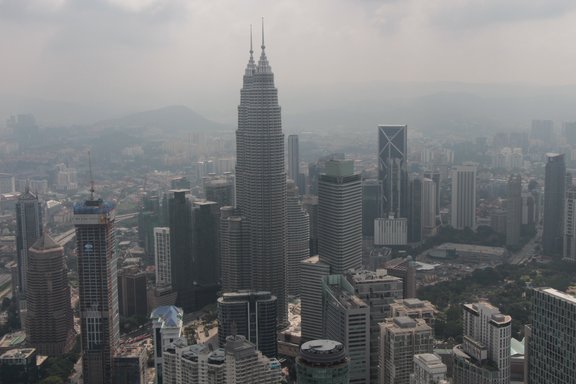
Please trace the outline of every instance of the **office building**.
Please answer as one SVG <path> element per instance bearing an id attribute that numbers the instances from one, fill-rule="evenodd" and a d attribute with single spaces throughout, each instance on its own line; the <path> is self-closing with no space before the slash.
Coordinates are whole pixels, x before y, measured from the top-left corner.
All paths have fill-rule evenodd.
<path id="1" fill-rule="evenodd" d="M 142 196 L 142 206 L 138 214 L 138 232 L 140 245 L 144 248 L 146 255 L 151 257 L 156 254 L 155 245 L 155 237 L 154 228 L 161 227 L 165 227 L 169 230 L 168 226 L 167 201 L 162 198 L 157 194 L 146 195 Z M 161 207 L 161 201 L 166 203 Z M 154 260 L 155 266 L 157 262 Z"/>
<path id="2" fill-rule="evenodd" d="M 507 216 L 506 227 L 506 245 L 510 247 L 516 247 L 520 245 L 520 240 L 522 220 L 522 182 L 521 175 L 517 174 L 511 176 L 508 182 L 508 189 L 506 205 L 506 212 Z"/>
<path id="3" fill-rule="evenodd" d="M 58 356 L 68 352 L 74 343 L 75 335 L 66 266 L 64 259 L 64 249 L 45 232 L 30 248 L 28 254 L 28 272 L 27 313 L 25 327 L 28 344 L 36 349 L 40 355 Z"/>
<path id="4" fill-rule="evenodd" d="M 370 306 L 355 294 L 354 288 L 343 275 L 329 275 L 322 278 L 324 319 L 323 319 L 325 338 L 343 343 L 346 347 L 350 358 L 350 383 L 370 383 Z"/>
<path id="5" fill-rule="evenodd" d="M 118 302 L 119 312 L 121 316 L 126 317 L 138 316 L 145 317 L 148 315 L 147 278 L 147 274 L 143 271 L 139 271 L 138 267 L 126 267 L 118 270 Z"/>
<path id="6" fill-rule="evenodd" d="M 531 384 L 576 384 L 576 367 L 574 363 L 574 347 L 576 343 L 576 336 L 574 332 L 576 328 L 576 297 L 550 288 L 537 288 L 532 293 L 532 299 L 531 324 L 526 338 L 527 346 L 527 382 Z"/>
<path id="7" fill-rule="evenodd" d="M 318 197 L 311 195 L 304 195 L 302 201 L 302 205 L 305 210 L 308 214 L 309 218 L 309 226 L 310 230 L 309 241 L 309 254 L 313 256 L 318 254 Z"/>
<path id="8" fill-rule="evenodd" d="M 376 179 L 366 179 L 362 181 L 362 230 L 363 238 L 369 240 L 374 240 L 374 221 L 380 217 L 382 202 L 382 185 L 380 181 Z"/>
<path id="9" fill-rule="evenodd" d="M 251 266 L 251 284 L 250 289 L 268 291 L 278 298 L 278 324 L 287 324 L 286 259 L 287 233 L 286 190 L 286 177 L 284 147 L 284 135 L 282 131 L 281 114 L 274 77 L 265 52 L 264 36 L 262 35 L 261 55 L 257 65 L 254 61 L 252 47 L 250 51 L 250 58 L 244 74 L 240 103 L 238 107 L 238 128 L 236 132 L 236 142 L 237 162 L 236 167 L 237 197 L 237 205 L 240 215 L 245 219 L 249 233 Z"/>
<path id="10" fill-rule="evenodd" d="M 235 292 L 224 293 L 218 300 L 218 336 L 220 348 L 225 346 L 227 336 L 239 334 L 243 335 L 261 351 L 265 355 L 269 357 L 275 357 L 277 354 L 277 334 L 276 330 L 277 308 L 277 298 L 268 292 L 239 291 Z"/>
<path id="11" fill-rule="evenodd" d="M 287 237 L 287 286 L 288 294 L 292 296 L 297 296 L 300 292 L 300 262 L 306 259 L 310 256 L 309 241 L 310 237 L 309 216 L 302 206 L 298 194 L 298 190 L 293 181 L 288 180 L 287 185 L 287 226 L 288 230 Z"/>
<path id="12" fill-rule="evenodd" d="M 188 178 L 184 176 L 179 176 L 181 177 L 176 177 L 171 180 L 170 183 L 170 189 L 173 190 L 178 190 L 180 189 L 187 190 L 191 189 L 191 183 L 189 179 L 188 181 Z"/>
<path id="13" fill-rule="evenodd" d="M 453 348 L 453 374 L 454 384 L 484 383 L 489 384 L 510 384 L 511 324 L 511 316 L 501 314 L 499 310 L 488 303 L 482 302 L 480 303 L 463 305 L 463 343 Z"/>
<path id="14" fill-rule="evenodd" d="M 453 228 L 458 229 L 468 228 L 472 229 L 476 229 L 476 167 L 472 165 L 456 166 L 452 171 L 452 187 L 451 210 L 451 224 Z"/>
<path id="15" fill-rule="evenodd" d="M 244 289 L 250 289 L 251 285 L 251 276 L 252 260 L 250 252 L 249 231 L 245 218 L 237 215 L 233 207 L 228 206 L 220 208 L 220 226 L 219 230 L 220 244 L 221 276 L 222 292 L 231 292 Z"/>
<path id="16" fill-rule="evenodd" d="M 16 189 L 15 188 L 15 179 L 14 175 L 5 173 L 0 173 L 0 194 L 7 194 L 14 193 Z"/>
<path id="17" fill-rule="evenodd" d="M 379 323 L 383 321 L 391 315 L 391 306 L 395 300 L 403 298 L 403 283 L 402 279 L 394 276 L 388 275 L 386 270 L 382 269 L 375 271 L 361 270 L 351 271 L 347 274 L 347 278 L 354 288 L 356 295 L 368 305 L 370 309 L 370 381 L 375 383 L 378 381 L 379 349 L 379 338 L 380 330 Z"/>
<path id="18" fill-rule="evenodd" d="M 385 218 L 390 217 L 396 218 L 407 217 L 408 213 L 408 188 L 407 165 L 407 125 L 378 125 L 379 165 L 379 178 L 382 184 L 383 192 L 383 204 L 380 216 Z"/>
<path id="19" fill-rule="evenodd" d="M 436 223 L 437 209 L 438 204 L 437 199 L 437 187 L 435 182 L 429 178 L 422 178 L 422 196 L 421 219 L 422 230 L 423 236 L 435 236 L 437 227 Z"/>
<path id="20" fill-rule="evenodd" d="M 384 267 L 385 267 L 389 275 L 398 277 L 402 279 L 403 285 L 404 299 L 416 298 L 416 279 L 415 275 L 416 269 L 414 260 L 410 255 L 405 258 L 396 258 L 389 261 L 385 263 Z"/>
<path id="21" fill-rule="evenodd" d="M 422 179 L 418 176 L 410 177 L 409 186 L 409 194 L 408 201 L 409 199 L 408 214 L 408 235 L 407 239 L 409 243 L 419 243 L 422 239 L 423 228 L 422 223 L 422 206 L 423 202 Z"/>
<path id="22" fill-rule="evenodd" d="M 206 200 L 216 202 L 219 207 L 230 206 L 235 207 L 235 175 L 228 173 L 223 175 L 209 175 L 203 178 L 204 190 L 204 195 Z"/>
<path id="23" fill-rule="evenodd" d="M 440 187 L 441 179 L 440 172 L 436 171 L 425 171 L 423 174 L 424 179 L 429 179 L 433 181 L 434 183 L 436 200 L 435 209 L 435 214 L 437 217 L 440 213 Z"/>
<path id="24" fill-rule="evenodd" d="M 447 367 L 438 355 L 432 353 L 414 354 L 414 372 L 411 376 L 410 380 L 410 384 L 449 384 L 446 379 Z"/>
<path id="25" fill-rule="evenodd" d="M 576 122 L 564 122 L 563 126 L 564 136 L 567 144 L 574 146 L 576 145 Z"/>
<path id="26" fill-rule="evenodd" d="M 564 208 L 566 188 L 566 171 L 565 158 L 564 154 L 557 154 L 549 153 L 547 156 L 547 161 L 545 169 L 544 204 L 544 211 L 542 237 L 542 251 L 545 256 L 559 256 L 561 253 L 564 217 Z"/>
<path id="27" fill-rule="evenodd" d="M 141 346 L 123 346 L 118 349 L 113 361 L 114 367 L 114 384 L 148 384 L 146 372 L 147 370 L 147 352 L 145 347 Z"/>
<path id="28" fill-rule="evenodd" d="M 360 174 L 354 172 L 354 165 L 352 161 L 331 160 L 326 162 L 325 173 L 320 176 L 318 202 L 318 250 L 322 261 L 330 265 L 332 274 L 342 274 L 348 270 L 360 268 L 362 263 L 362 191 Z"/>
<path id="29" fill-rule="evenodd" d="M 106 384 L 113 382 L 113 356 L 120 335 L 119 328 L 118 294 L 117 289 L 117 271 L 118 259 L 115 250 L 115 235 L 114 231 L 115 215 L 114 205 L 109 202 L 91 199 L 74 205 L 74 214 L 73 219 L 76 230 L 76 252 L 78 259 L 79 301 L 80 330 L 81 334 L 83 379 L 85 384 L 99 383 Z"/>
<path id="30" fill-rule="evenodd" d="M 299 139 L 298 135 L 288 135 L 288 146 L 287 144 L 288 151 L 287 156 L 288 154 L 288 179 L 290 179 L 296 183 L 298 182 L 299 174 Z"/>
<path id="31" fill-rule="evenodd" d="M 188 345 L 185 339 L 181 338 L 175 340 L 164 349 L 163 354 L 164 365 L 163 368 L 165 382 L 173 384 L 186 384 L 190 383 L 201 384 L 227 384 L 226 377 L 225 353 L 222 348 L 212 351 L 208 345 L 200 344 Z"/>
<path id="32" fill-rule="evenodd" d="M 31 383 L 38 383 L 37 351 L 33 348 L 16 348 L 7 351 L 0 355 L 0 383 L 22 383 L 26 384 Z"/>
<path id="33" fill-rule="evenodd" d="M 409 317 L 415 319 L 423 319 L 428 325 L 433 326 L 433 324 L 437 310 L 435 306 L 428 301 L 424 301 L 416 298 L 411 298 L 409 299 L 396 299 L 390 306 L 390 317 Z"/>
<path id="34" fill-rule="evenodd" d="M 299 384 L 349 384 L 349 369 L 350 360 L 347 354 L 345 346 L 339 342 L 331 340 L 315 340 L 304 343 L 300 348 L 300 352 L 296 360 L 296 371 Z"/>
<path id="35" fill-rule="evenodd" d="M 302 340 L 307 341 L 324 338 L 323 311 L 322 279 L 330 274 L 330 266 L 320 260 L 319 256 L 317 255 L 302 261 L 300 266 L 301 280 L 300 298 L 301 302 L 301 330 Z"/>
<path id="36" fill-rule="evenodd" d="M 220 279 L 220 266 L 218 242 L 218 235 L 220 214 L 218 204 L 211 201 L 195 201 L 193 204 L 192 215 L 193 240 L 194 268 L 196 275 L 195 281 L 200 286 L 203 293 L 199 293 L 197 297 L 198 304 L 195 306 L 200 307 L 216 301 L 216 292 L 219 288 L 217 286 Z"/>
<path id="37" fill-rule="evenodd" d="M 418 354 L 427 353 L 432 353 L 433 347 L 433 330 L 423 319 L 413 319 L 409 317 L 397 317 L 395 318 L 389 318 L 380 324 L 380 370 L 379 383 L 388 384 L 409 384 L 410 376 L 413 372 L 414 366 L 414 356 Z"/>
<path id="38" fill-rule="evenodd" d="M 166 227 L 156 227 L 153 229 L 154 239 L 155 273 L 156 288 L 170 290 L 172 281 L 171 274 L 170 232 L 170 228 Z"/>
<path id="39" fill-rule="evenodd" d="M 24 194 L 20 195 L 16 203 L 16 253 L 18 265 L 18 295 L 21 323 L 25 325 L 26 305 L 27 274 L 28 264 L 28 250 L 42 235 L 43 231 L 42 210 L 42 206 L 37 196 L 26 190 Z"/>
<path id="40" fill-rule="evenodd" d="M 406 245 L 408 240 L 408 220 L 405 218 L 379 218 L 374 221 L 374 245 L 383 246 L 397 246 Z"/>
<path id="41" fill-rule="evenodd" d="M 265 356 L 251 343 L 243 336 L 239 335 L 232 335 L 227 337 L 225 349 L 226 381 L 227 384 L 242 384 L 246 383 L 261 384 L 270 384 L 281 383 L 282 379 L 281 368 L 280 363 L 275 359 L 270 359 Z"/>
<path id="42" fill-rule="evenodd" d="M 576 187 L 571 187 L 567 189 L 565 201 L 564 223 L 563 250 L 563 259 L 572 262 L 576 262 Z"/>
<path id="43" fill-rule="evenodd" d="M 173 306 L 164 306 L 156 308 L 151 314 L 150 317 L 152 324 L 152 335 L 154 350 L 154 364 L 156 375 L 156 384 L 160 384 L 164 383 L 163 366 L 163 352 L 166 347 L 182 336 L 183 328 L 183 309 Z"/>

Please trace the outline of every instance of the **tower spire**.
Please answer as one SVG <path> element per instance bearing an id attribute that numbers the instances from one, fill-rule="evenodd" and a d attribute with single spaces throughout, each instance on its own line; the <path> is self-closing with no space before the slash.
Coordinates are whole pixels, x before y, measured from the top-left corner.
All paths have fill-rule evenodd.
<path id="1" fill-rule="evenodd" d="M 256 65 L 253 56 L 253 47 L 252 28 L 252 24 L 250 24 L 250 52 L 249 50 L 250 56 L 249 61 L 246 68 L 245 72 L 245 76 L 251 76 L 256 70 Z"/>
<path id="2" fill-rule="evenodd" d="M 264 31 L 264 17 L 262 17 L 262 22 L 261 20 L 262 26 L 262 42 L 261 49 L 264 50 L 265 48 Z"/>
<path id="3" fill-rule="evenodd" d="M 261 55 L 258 64 L 257 68 L 257 72 L 262 73 L 272 73 L 265 51 L 264 29 L 264 17 L 262 17 L 262 36 Z"/>
<path id="4" fill-rule="evenodd" d="M 90 181 L 91 185 L 90 190 L 91 197 L 89 198 L 92 200 L 94 200 L 94 193 L 95 191 L 94 186 L 94 182 L 92 170 L 91 155 L 91 151 L 88 151 L 89 165 Z"/>
<path id="5" fill-rule="evenodd" d="M 252 24 L 250 24 L 250 55 L 251 59 L 253 56 L 253 41 L 252 28 Z"/>

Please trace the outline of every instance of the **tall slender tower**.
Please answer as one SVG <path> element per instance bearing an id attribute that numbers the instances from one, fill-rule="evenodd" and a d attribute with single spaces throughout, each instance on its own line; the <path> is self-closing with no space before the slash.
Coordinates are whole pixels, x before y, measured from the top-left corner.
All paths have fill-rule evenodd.
<path id="1" fill-rule="evenodd" d="M 248 226 L 250 240 L 251 268 L 251 289 L 270 291 L 278 300 L 278 315 L 279 325 L 287 322 L 286 268 L 287 220 L 286 193 L 286 176 L 284 160 L 284 136 L 281 123 L 281 109 L 278 103 L 277 90 L 274 84 L 274 77 L 265 52 L 264 31 L 262 31 L 261 55 L 257 65 L 254 63 L 252 46 L 250 50 L 250 58 L 244 74 L 240 104 L 238 108 L 238 128 L 236 132 L 237 156 L 236 174 L 237 178 L 237 208 Z"/>
<path id="2" fill-rule="evenodd" d="M 296 183 L 298 182 L 299 168 L 299 140 L 298 135 L 288 135 L 288 177 Z"/>
<path id="3" fill-rule="evenodd" d="M 452 174 L 452 188 L 451 225 L 456 229 L 463 229 L 467 227 L 471 229 L 476 229 L 476 167 L 471 165 L 462 165 L 454 167 Z"/>
<path id="4" fill-rule="evenodd" d="M 25 296 L 27 284 L 28 252 L 29 248 L 41 237 L 43 232 L 42 225 L 42 208 L 37 196 L 33 194 L 27 189 L 25 193 L 20 196 L 16 204 L 16 218 L 17 222 L 16 241 L 17 254 L 19 287 L 18 292 L 21 300 L 25 300 Z M 21 310 L 25 310 L 25 307 L 21 308 Z"/>
<path id="5" fill-rule="evenodd" d="M 565 158 L 564 154 L 548 153 L 545 171 L 544 208 L 542 242 L 543 254 L 547 256 L 557 256 L 562 253 L 561 246 L 563 231 L 563 221 L 566 186 L 566 171 Z"/>
<path id="6" fill-rule="evenodd" d="M 506 246 L 518 246 L 520 242 L 522 219 L 522 182 L 521 175 L 517 174 L 511 176 L 508 182 L 508 198 L 506 203 L 507 213 L 506 240 Z"/>
<path id="7" fill-rule="evenodd" d="M 407 125 L 378 125 L 378 131 L 379 153 L 379 178 L 382 183 L 383 193 L 383 202 L 380 215 L 385 218 L 392 217 L 396 218 L 407 217 L 408 213 L 408 188 L 407 165 Z"/>
<path id="8" fill-rule="evenodd" d="M 74 224 L 76 228 L 76 248 L 78 259 L 80 324 L 82 348 L 83 379 L 85 384 L 100 383 L 108 384 L 113 382 L 113 357 L 119 337 L 119 322 L 117 276 L 117 267 L 118 259 L 114 248 L 115 244 L 114 224 L 115 220 L 115 212 L 113 203 L 92 198 L 74 205 Z"/>

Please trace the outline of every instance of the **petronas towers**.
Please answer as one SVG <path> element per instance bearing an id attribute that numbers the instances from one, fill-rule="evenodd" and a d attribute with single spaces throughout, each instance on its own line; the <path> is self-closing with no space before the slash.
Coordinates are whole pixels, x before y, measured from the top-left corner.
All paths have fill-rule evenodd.
<path id="1" fill-rule="evenodd" d="M 223 277 L 223 290 L 251 289 L 270 292 L 277 297 L 278 309 L 278 324 L 285 324 L 287 317 L 286 263 L 287 230 L 286 177 L 284 154 L 284 136 L 281 123 L 281 109 L 278 103 L 277 90 L 274 84 L 274 77 L 265 52 L 264 33 L 262 32 L 261 56 L 256 64 L 251 45 L 250 58 L 244 74 L 240 104 L 238 108 L 238 128 L 236 132 L 237 159 L 236 170 L 236 181 L 237 207 L 233 217 L 223 217 L 224 234 L 222 259 L 224 276 L 246 273 L 249 269 L 250 279 L 238 276 L 229 284 Z M 241 224 L 243 230 L 233 230 Z M 239 239 L 244 245 L 237 245 Z M 246 261 L 251 266 L 246 269 Z"/>

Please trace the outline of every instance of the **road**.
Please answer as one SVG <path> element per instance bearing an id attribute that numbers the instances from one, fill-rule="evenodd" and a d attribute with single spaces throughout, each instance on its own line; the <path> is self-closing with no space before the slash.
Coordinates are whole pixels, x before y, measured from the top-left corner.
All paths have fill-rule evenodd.
<path id="1" fill-rule="evenodd" d="M 540 226 L 538 226 L 536 234 L 522 249 L 515 253 L 511 255 L 509 259 L 509 263 L 515 265 L 519 265 L 524 264 L 532 260 L 533 257 L 538 255 L 538 252 L 535 251 L 535 247 L 537 246 L 537 241 L 541 241 L 542 230 Z"/>

